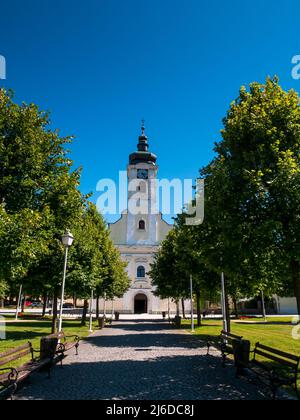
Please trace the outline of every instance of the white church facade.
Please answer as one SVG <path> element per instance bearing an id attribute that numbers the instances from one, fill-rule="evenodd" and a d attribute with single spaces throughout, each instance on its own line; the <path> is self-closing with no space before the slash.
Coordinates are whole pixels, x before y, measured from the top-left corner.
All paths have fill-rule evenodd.
<path id="1" fill-rule="evenodd" d="M 155 181 L 158 173 L 157 157 L 149 151 L 148 139 L 143 125 L 136 152 L 132 153 L 129 158 L 129 163 L 127 167 L 128 185 L 129 185 L 127 210 L 122 215 L 121 219 L 109 226 L 112 240 L 119 249 L 123 260 L 127 262 L 127 268 L 131 283 L 130 288 L 122 299 L 115 299 L 114 304 L 114 310 L 126 314 L 158 314 L 170 308 L 173 313 L 176 309 L 175 305 L 167 300 L 162 300 L 154 295 L 154 290 L 149 276 L 150 266 L 161 243 L 172 228 L 163 218 L 161 213 L 152 210 L 156 208 L 157 193 Z M 137 192 L 139 195 L 138 206 L 141 210 L 137 212 Z M 111 303 L 107 303 L 107 309 L 109 312 Z"/>

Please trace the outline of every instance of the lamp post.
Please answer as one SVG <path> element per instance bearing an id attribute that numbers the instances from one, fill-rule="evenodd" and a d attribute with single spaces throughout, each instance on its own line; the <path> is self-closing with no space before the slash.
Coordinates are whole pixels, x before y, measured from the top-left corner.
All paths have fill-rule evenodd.
<path id="1" fill-rule="evenodd" d="M 104 319 L 106 319 L 106 301 L 107 303 L 106 296 L 107 296 L 105 291 L 104 296 L 104 302 L 103 311 L 104 315 L 103 313 Z"/>
<path id="2" fill-rule="evenodd" d="M 20 286 L 18 299 L 16 311 L 15 318 L 17 322 L 18 319 L 19 309 L 21 304 L 22 296 L 22 291 L 23 285 L 21 284 Z"/>
<path id="3" fill-rule="evenodd" d="M 114 297 L 112 300 L 112 312 L 111 310 L 112 314 L 112 321 L 114 317 L 114 311 L 115 313 L 114 308 Z"/>
<path id="4" fill-rule="evenodd" d="M 62 327 L 63 307 L 65 289 L 66 274 L 67 270 L 68 252 L 69 249 L 72 245 L 74 240 L 73 236 L 69 230 L 68 229 L 62 237 L 62 244 L 64 245 L 65 249 L 65 258 L 64 265 L 63 278 L 61 294 L 60 310 L 58 331 L 59 333 L 62 331 Z"/>
<path id="5" fill-rule="evenodd" d="M 89 328 L 89 332 L 92 333 L 93 331 L 93 297 L 94 293 L 93 292 L 93 288 L 91 292 L 90 310 L 90 315 Z"/>
<path id="6" fill-rule="evenodd" d="M 223 329 L 225 332 L 229 332 L 228 328 L 227 317 L 227 311 L 226 298 L 225 281 L 224 272 L 222 272 L 221 277 L 221 281 L 222 299 L 222 304 L 223 322 Z"/>
<path id="7" fill-rule="evenodd" d="M 191 300 L 191 329 L 193 333 L 195 331 L 194 322 L 194 312 L 193 308 L 194 310 L 193 303 L 193 277 L 194 276 L 190 275 L 190 284 Z"/>

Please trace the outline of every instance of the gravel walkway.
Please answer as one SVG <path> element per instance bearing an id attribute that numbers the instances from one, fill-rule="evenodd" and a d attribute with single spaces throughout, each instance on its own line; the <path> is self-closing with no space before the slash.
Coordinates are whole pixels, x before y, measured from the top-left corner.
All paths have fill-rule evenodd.
<path id="1" fill-rule="evenodd" d="M 102 331 L 96 332 L 86 341 L 81 343 L 78 358 L 72 352 L 64 362 L 64 369 L 54 368 L 51 380 L 45 379 L 45 374 L 38 374 L 32 377 L 31 382 L 18 392 L 15 399 L 24 400 L 147 400 L 255 400 L 264 398 L 262 392 L 254 385 L 245 380 L 235 378 L 235 369 L 229 365 L 226 369 L 222 369 L 219 355 L 216 351 L 211 356 L 206 356 L 206 347 L 201 344 L 198 339 L 183 331 L 178 331 L 160 322 L 120 322 Z"/>

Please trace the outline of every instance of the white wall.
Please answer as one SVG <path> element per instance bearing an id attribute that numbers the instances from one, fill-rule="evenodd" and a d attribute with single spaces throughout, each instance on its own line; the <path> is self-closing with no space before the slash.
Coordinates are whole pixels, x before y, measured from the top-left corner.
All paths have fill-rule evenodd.
<path id="1" fill-rule="evenodd" d="M 297 315 L 297 305 L 296 298 L 278 298 L 279 314 L 284 315 Z"/>

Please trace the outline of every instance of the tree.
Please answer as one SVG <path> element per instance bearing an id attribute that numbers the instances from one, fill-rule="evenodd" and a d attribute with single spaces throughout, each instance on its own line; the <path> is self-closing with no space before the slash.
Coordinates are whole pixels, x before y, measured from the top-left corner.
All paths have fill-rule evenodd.
<path id="1" fill-rule="evenodd" d="M 206 173 L 215 182 L 219 181 L 215 194 L 221 202 L 218 212 L 223 215 L 222 224 L 222 232 L 226 240 L 233 240 L 230 249 L 240 250 L 237 259 L 241 277 L 250 288 L 266 288 L 274 292 L 292 289 L 297 299 L 299 315 L 300 313 L 300 220 L 299 216 L 300 202 L 300 111 L 298 94 L 293 91 L 285 92 L 279 85 L 277 78 L 272 79 L 268 78 L 265 84 L 252 83 L 248 92 L 245 86 L 241 88 L 239 97 L 232 103 L 224 122 L 221 141 L 214 148 L 218 155 Z"/>
<path id="2" fill-rule="evenodd" d="M 185 224 L 186 214 L 177 217 L 174 228 L 167 236 L 155 258 L 151 268 L 150 274 L 152 278 L 153 284 L 156 288 L 156 294 L 163 298 L 167 298 L 171 297 L 177 302 L 181 299 L 185 299 L 190 297 L 190 275 L 193 275 L 193 287 L 196 298 L 198 324 L 200 327 L 201 321 L 201 309 L 200 305 L 201 299 L 209 293 L 215 292 L 218 284 L 218 279 L 215 273 L 207 267 L 203 259 L 201 249 L 196 243 L 195 226 L 188 226 Z"/>
<path id="3" fill-rule="evenodd" d="M 82 323 L 85 323 L 87 307 L 87 301 L 91 295 L 91 290 L 95 290 L 97 298 L 101 294 L 105 293 L 112 298 L 115 296 L 122 296 L 129 287 L 129 280 L 125 270 L 126 265 L 121 260 L 117 251 L 109 237 L 108 229 L 102 217 L 98 212 L 94 204 L 89 203 L 83 217 L 82 222 L 79 228 L 75 234 L 75 241 L 70 253 L 70 261 L 67 279 L 67 293 L 74 294 L 78 297 L 83 298 L 85 301 Z"/>
<path id="4" fill-rule="evenodd" d="M 72 162 L 69 158 L 67 146 L 72 141 L 72 137 L 61 137 L 58 131 L 50 129 L 49 115 L 42 111 L 34 104 L 25 104 L 19 105 L 13 102 L 12 94 L 1 89 L 0 94 L 0 163 L 0 231 L 0 278 L 4 278 L 11 288 L 15 283 L 23 282 L 25 289 L 34 289 L 38 291 L 51 290 L 56 300 L 61 281 L 62 273 L 63 249 L 59 239 L 66 228 L 75 229 L 81 218 L 85 201 L 79 190 L 80 170 L 72 171 Z"/>
<path id="5" fill-rule="evenodd" d="M 23 283 L 23 290 L 34 295 L 53 296 L 53 323 L 52 328 L 54 332 L 57 315 L 57 304 L 63 276 L 64 249 L 60 238 L 67 228 L 73 232 L 75 240 L 69 254 L 66 293 L 72 295 L 76 294 L 87 302 L 92 289 L 114 296 L 121 296 L 129 286 L 129 279 L 125 270 L 126 265 L 121 260 L 120 255 L 109 238 L 108 230 L 101 215 L 97 211 L 95 206 L 88 202 L 88 196 L 83 196 L 79 190 L 81 169 L 73 170 L 73 163 L 69 157 L 68 145 L 72 142 L 72 137 L 60 137 L 58 130 L 51 130 L 49 115 L 33 104 L 25 104 L 19 105 L 13 102 L 13 94 L 0 89 L 0 274 L 0 278 L 5 279 L 11 290 L 15 290 L 18 283 Z"/>
<path id="6" fill-rule="evenodd" d="M 115 246 L 109 236 L 109 232 L 110 231 L 106 230 L 106 235 L 101 249 L 102 251 L 102 260 L 101 265 L 102 273 L 102 282 L 98 283 L 96 289 L 96 296 L 98 302 L 100 297 L 110 299 L 121 298 L 130 287 L 130 279 L 126 271 L 127 263 L 122 260 L 119 250 Z"/>
<path id="7" fill-rule="evenodd" d="M 3 281 L 0 280 L 0 308 L 4 306 L 4 299 L 8 290 L 7 284 Z"/>

